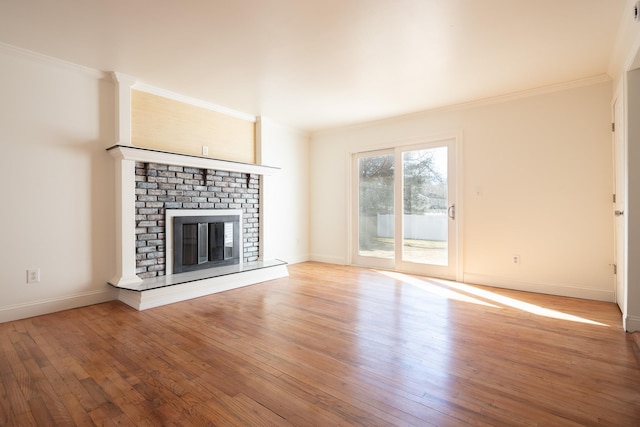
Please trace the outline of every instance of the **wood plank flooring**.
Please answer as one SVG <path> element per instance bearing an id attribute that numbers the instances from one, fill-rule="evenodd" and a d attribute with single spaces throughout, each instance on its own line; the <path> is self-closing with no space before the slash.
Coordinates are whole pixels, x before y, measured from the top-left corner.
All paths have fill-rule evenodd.
<path id="1" fill-rule="evenodd" d="M 361 268 L 306 263 L 289 266 L 290 277 L 141 312 L 114 302 L 0 324 L 0 426 L 88 426 L 92 425 L 169 426 L 434 426 L 640 426 L 640 368 L 638 351 L 631 337 L 622 331 L 619 311 L 614 304 L 464 285 Z"/>

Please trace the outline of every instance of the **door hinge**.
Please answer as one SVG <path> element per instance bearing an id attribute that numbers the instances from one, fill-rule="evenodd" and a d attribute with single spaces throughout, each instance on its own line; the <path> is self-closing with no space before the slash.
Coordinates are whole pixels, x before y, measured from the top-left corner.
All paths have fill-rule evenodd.
<path id="1" fill-rule="evenodd" d="M 615 132 L 615 122 L 611 123 L 611 131 L 614 132 Z"/>
<path id="2" fill-rule="evenodd" d="M 613 203 L 616 203 L 616 194 L 613 194 Z"/>
<path id="3" fill-rule="evenodd" d="M 613 274 L 616 275 L 617 275 L 617 264 L 613 264 Z"/>

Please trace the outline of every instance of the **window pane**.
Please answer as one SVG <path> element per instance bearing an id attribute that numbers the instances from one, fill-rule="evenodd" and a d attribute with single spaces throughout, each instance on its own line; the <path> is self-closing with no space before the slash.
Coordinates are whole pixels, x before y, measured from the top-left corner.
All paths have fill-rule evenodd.
<path id="1" fill-rule="evenodd" d="M 403 260 L 411 262 L 444 266 L 448 265 L 448 221 L 447 210 L 448 206 L 447 161 L 447 147 L 435 148 L 404 152 L 402 161 L 403 167 L 403 211 L 404 215 L 403 252 Z"/>
<path id="2" fill-rule="evenodd" d="M 360 158 L 358 161 L 359 181 L 359 255 L 393 259 L 395 255 L 394 249 L 394 154 L 387 154 Z"/>

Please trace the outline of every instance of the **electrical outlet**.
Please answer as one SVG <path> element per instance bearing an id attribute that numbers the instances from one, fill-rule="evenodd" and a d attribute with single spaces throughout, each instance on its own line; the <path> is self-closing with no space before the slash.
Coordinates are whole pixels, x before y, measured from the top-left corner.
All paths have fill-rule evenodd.
<path id="1" fill-rule="evenodd" d="M 206 156 L 210 153 L 209 152 L 208 146 L 202 146 L 202 155 Z"/>
<path id="2" fill-rule="evenodd" d="M 520 255 L 515 254 L 513 255 L 512 256 L 512 263 L 515 264 L 520 264 Z"/>
<path id="3" fill-rule="evenodd" d="M 40 270 L 38 267 L 37 269 L 33 269 L 27 270 L 27 283 L 36 283 L 40 282 Z"/>

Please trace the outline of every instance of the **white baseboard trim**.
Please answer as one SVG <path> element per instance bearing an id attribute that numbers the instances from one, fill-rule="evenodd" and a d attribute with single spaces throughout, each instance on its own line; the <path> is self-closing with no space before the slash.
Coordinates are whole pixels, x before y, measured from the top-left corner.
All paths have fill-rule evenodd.
<path id="1" fill-rule="evenodd" d="M 296 255 L 288 257 L 287 256 L 281 257 L 278 258 L 281 259 L 289 264 L 295 264 L 310 261 L 310 256 L 307 254 L 303 255 Z"/>
<path id="2" fill-rule="evenodd" d="M 0 308 L 0 323 L 48 314 L 60 311 L 97 304 L 117 299 L 117 290 L 110 288 L 107 289 L 62 297 L 36 301 L 23 304 L 14 305 Z"/>
<path id="3" fill-rule="evenodd" d="M 287 268 L 285 264 L 276 266 L 216 277 L 143 291 L 135 291 L 122 289 L 118 290 L 118 299 L 124 303 L 140 311 L 208 295 L 280 278 L 289 276 Z"/>
<path id="4" fill-rule="evenodd" d="M 347 263 L 345 259 L 340 257 L 326 256 L 315 254 L 311 254 L 310 259 L 312 261 L 331 264 L 346 265 L 347 265 Z"/>
<path id="5" fill-rule="evenodd" d="M 479 274 L 468 273 L 464 273 L 464 283 L 473 284 L 503 288 L 531 292 L 578 298 L 585 299 L 609 302 L 615 302 L 615 295 L 613 289 L 609 291 L 581 288 L 566 284 L 520 281 L 502 277 L 498 277 Z"/>
<path id="6" fill-rule="evenodd" d="M 625 319 L 624 320 L 624 327 L 625 331 L 630 333 L 633 332 L 640 331 L 640 317 L 627 315 Z"/>

